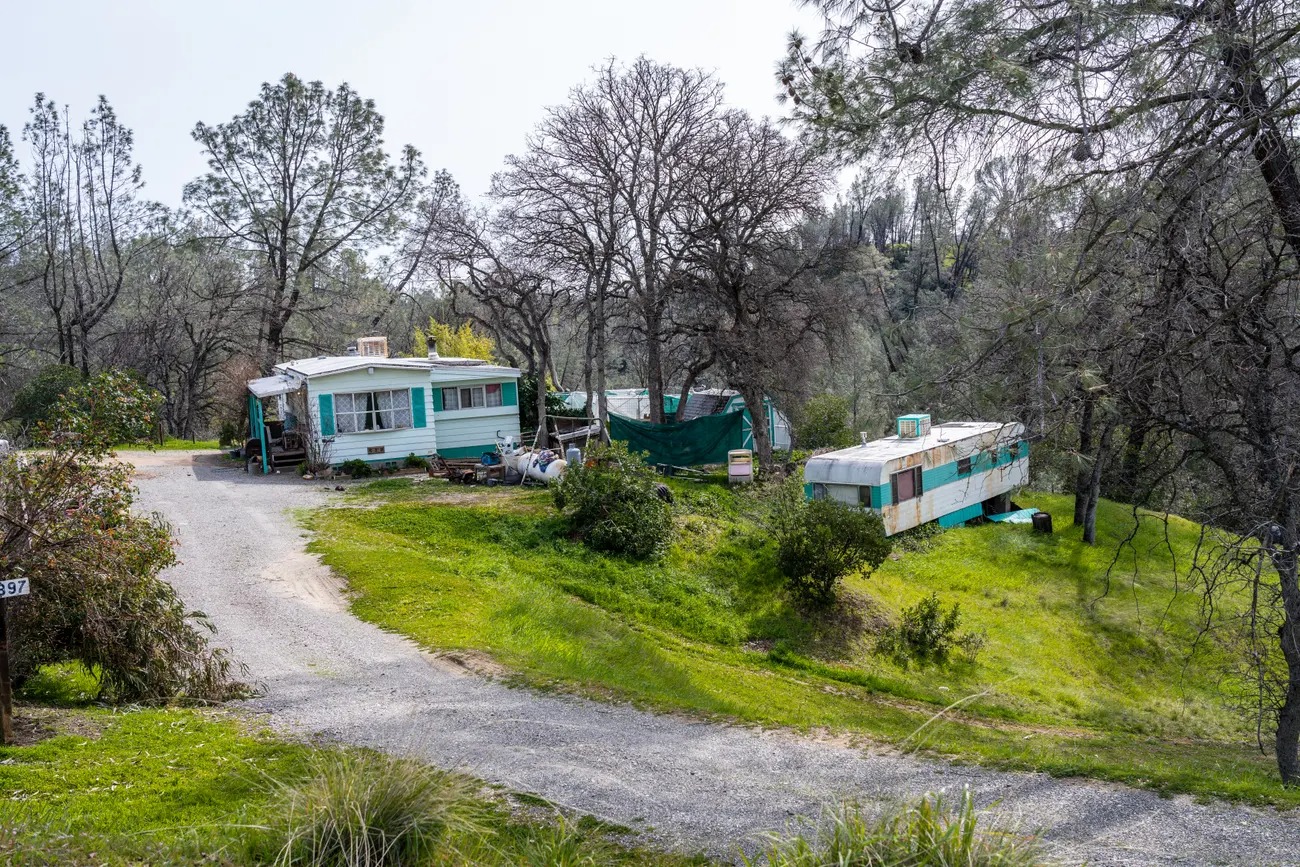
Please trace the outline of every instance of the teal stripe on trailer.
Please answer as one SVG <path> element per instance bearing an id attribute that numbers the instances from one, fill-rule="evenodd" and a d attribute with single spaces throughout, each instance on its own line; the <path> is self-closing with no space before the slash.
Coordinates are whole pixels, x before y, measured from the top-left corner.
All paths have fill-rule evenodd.
<path id="1" fill-rule="evenodd" d="M 478 458 L 485 452 L 494 452 L 498 451 L 496 442 L 490 444 L 442 449 L 437 450 L 438 454 L 445 459 Z"/>
<path id="2" fill-rule="evenodd" d="M 871 508 L 879 510 L 883 508 L 885 504 L 892 501 L 891 483 L 887 482 L 883 485 L 879 486 L 872 486 L 870 489 L 870 496 Z"/>
<path id="3" fill-rule="evenodd" d="M 981 503 L 975 503 L 937 518 L 937 522 L 941 527 L 948 528 L 955 527 L 982 516 L 983 512 L 983 507 Z"/>

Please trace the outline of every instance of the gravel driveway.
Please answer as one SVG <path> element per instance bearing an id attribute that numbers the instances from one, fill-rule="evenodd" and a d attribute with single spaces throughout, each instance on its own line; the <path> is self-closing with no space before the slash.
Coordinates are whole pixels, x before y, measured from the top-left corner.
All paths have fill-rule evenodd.
<path id="1" fill-rule="evenodd" d="M 1000 820 L 1027 830 L 1043 829 L 1055 855 L 1064 862 L 1101 865 L 1300 864 L 1300 816 L 1219 804 L 1203 805 L 1113 785 L 977 769 L 712 723 L 506 687 L 420 651 L 413 643 L 351 616 L 333 576 L 304 551 L 305 537 L 289 510 L 328 504 L 332 495 L 321 486 L 281 477 L 253 477 L 183 453 L 126 455 L 136 464 L 141 508 L 166 515 L 179 535 L 181 564 L 166 574 L 189 604 L 208 613 L 219 629 L 218 642 L 230 648 L 267 692 L 252 704 L 283 730 L 409 753 L 643 832 L 659 845 L 726 856 L 764 831 L 782 829 L 795 815 L 814 815 L 827 799 L 849 797 L 865 802 L 971 787 L 981 805 L 992 805 Z"/>

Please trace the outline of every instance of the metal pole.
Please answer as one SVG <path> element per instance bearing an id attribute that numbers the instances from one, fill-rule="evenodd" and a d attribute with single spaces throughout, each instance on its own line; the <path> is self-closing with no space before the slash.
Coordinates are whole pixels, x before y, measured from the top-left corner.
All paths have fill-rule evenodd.
<path id="1" fill-rule="evenodd" d="M 12 720 L 12 701 L 9 665 L 9 644 L 7 630 L 7 599 L 0 597 L 0 740 L 6 745 L 14 743 L 14 736 Z"/>

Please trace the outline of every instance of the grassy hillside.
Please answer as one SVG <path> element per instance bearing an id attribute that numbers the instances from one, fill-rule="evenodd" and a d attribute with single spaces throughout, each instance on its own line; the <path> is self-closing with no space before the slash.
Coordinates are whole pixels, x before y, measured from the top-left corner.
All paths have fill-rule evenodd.
<path id="1" fill-rule="evenodd" d="M 351 581 L 357 614 L 436 649 L 484 651 L 523 682 L 758 723 L 855 733 L 975 760 L 1123 780 L 1155 787 L 1278 803 L 1300 803 L 1274 783 L 1271 761 L 1248 748 L 1242 726 L 1216 699 L 1218 660 L 1211 642 L 1194 647 L 1198 599 L 1176 583 L 1173 563 L 1185 563 L 1199 528 L 1189 522 L 1135 513 L 1125 506 L 1102 503 L 1097 547 L 1080 544 L 1065 496 L 1027 494 L 1018 499 L 1053 512 L 1058 534 L 1046 538 L 1023 526 L 994 525 L 949 531 L 912 551 L 900 551 L 873 576 L 848 580 L 848 602 L 829 618 L 807 619 L 788 604 L 754 503 L 717 486 L 678 486 L 680 539 L 661 563 L 641 564 L 594 553 L 568 539 L 545 494 L 499 490 L 471 493 L 392 479 L 372 486 L 354 508 L 326 509 L 309 517 L 317 550 Z M 987 645 L 975 664 L 905 669 L 872 653 L 874 630 L 930 591 L 961 605 L 967 628 L 987 631 Z M 915 733 L 937 710 L 960 700 L 963 707 Z"/>

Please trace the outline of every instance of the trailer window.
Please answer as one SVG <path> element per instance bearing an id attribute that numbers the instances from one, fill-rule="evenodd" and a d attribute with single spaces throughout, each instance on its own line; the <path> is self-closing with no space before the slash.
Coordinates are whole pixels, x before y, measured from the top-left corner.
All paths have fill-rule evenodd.
<path id="1" fill-rule="evenodd" d="M 812 488 L 812 499 L 817 500 L 823 500 L 827 498 L 827 486 L 823 483 L 813 483 Z"/>
<path id="2" fill-rule="evenodd" d="M 957 471 L 958 477 L 970 476 L 973 466 L 973 457 L 965 457 L 959 459 L 957 463 Z"/>
<path id="3" fill-rule="evenodd" d="M 371 430 L 394 430 L 412 427 L 410 391 L 406 389 L 353 393 L 335 393 L 333 398 L 336 432 L 341 433 L 352 433 Z"/>
<path id="4" fill-rule="evenodd" d="M 448 387 L 442 389 L 443 397 L 443 411 L 449 411 L 488 407 L 499 407 L 503 405 L 502 396 L 502 387 L 500 382 L 483 386 Z"/>
<path id="5" fill-rule="evenodd" d="M 892 500 L 895 505 L 922 496 L 922 467 L 913 467 L 893 474 L 891 478 L 891 486 L 893 494 Z"/>
<path id="6" fill-rule="evenodd" d="M 859 506 L 865 508 L 871 508 L 872 504 L 871 499 L 871 486 L 859 486 L 858 491 Z"/>

